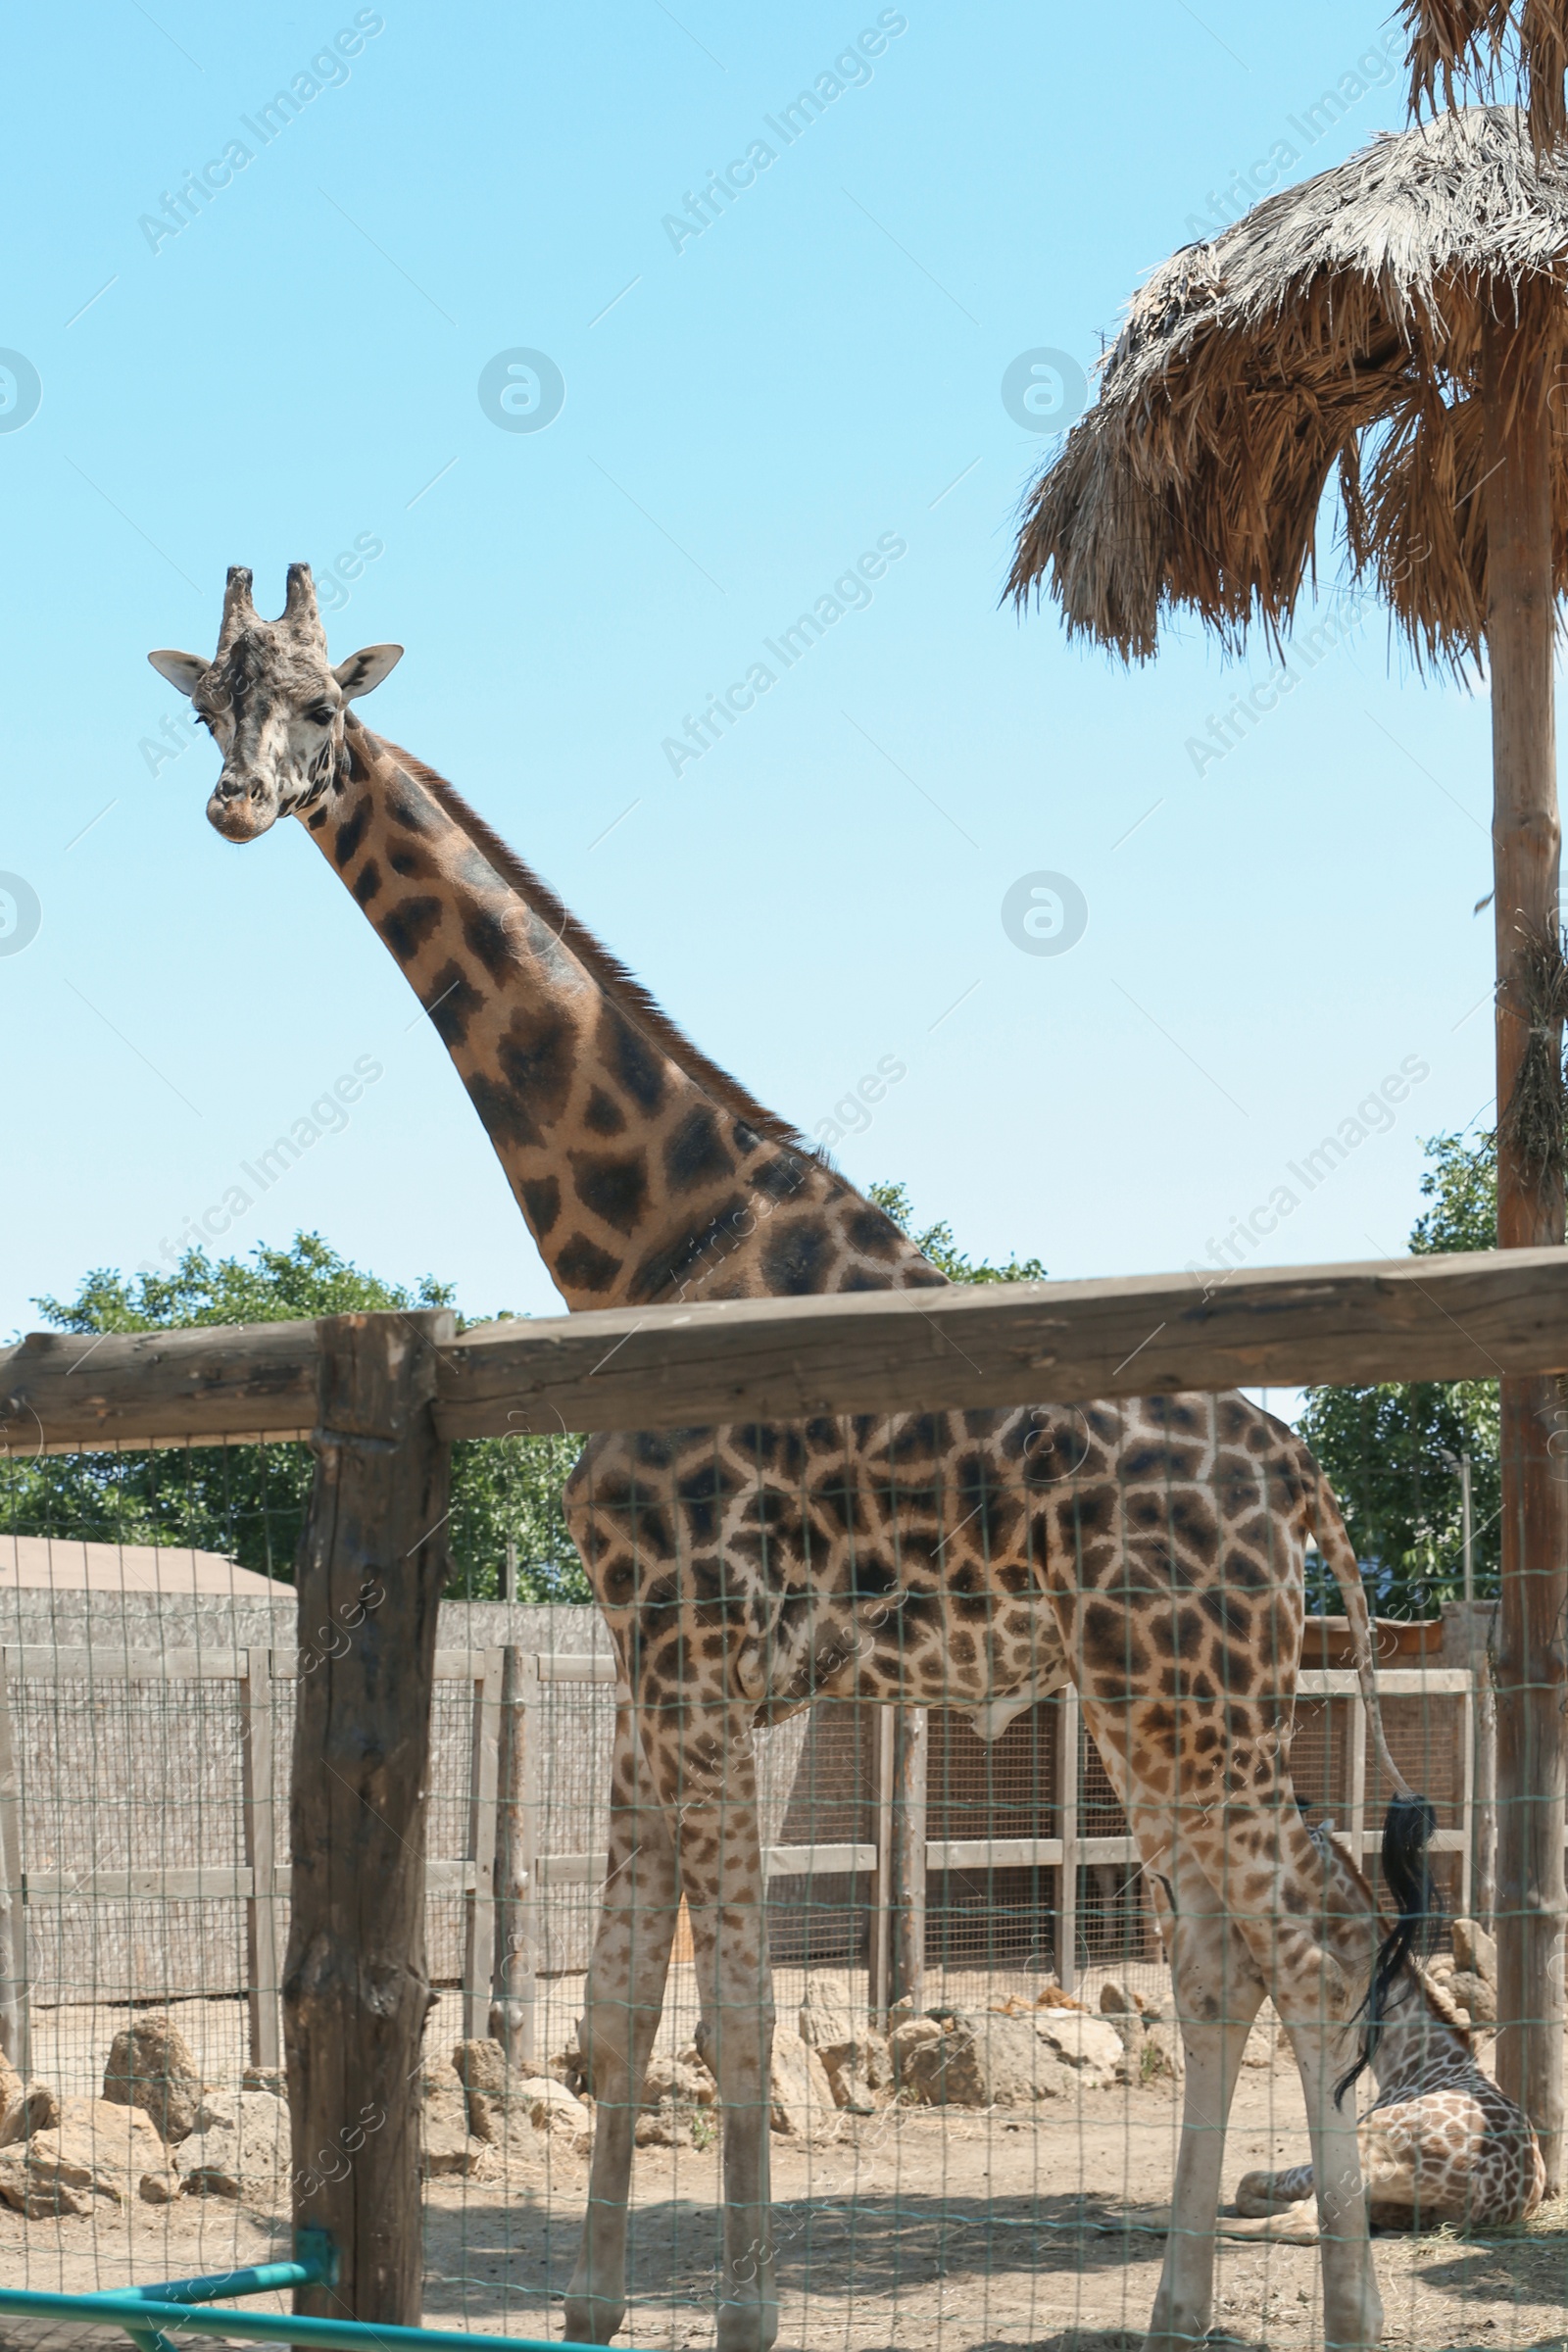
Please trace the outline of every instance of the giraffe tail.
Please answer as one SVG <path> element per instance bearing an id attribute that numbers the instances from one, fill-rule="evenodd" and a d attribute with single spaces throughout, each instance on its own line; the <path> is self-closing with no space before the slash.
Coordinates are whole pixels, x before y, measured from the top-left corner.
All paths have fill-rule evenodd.
<path id="1" fill-rule="evenodd" d="M 1393 1758 L 1386 1739 L 1376 1682 L 1370 1616 L 1358 1564 L 1334 1494 L 1321 1469 L 1303 1447 L 1301 1465 L 1305 1478 L 1309 1525 L 1341 1593 L 1348 1624 L 1356 1674 L 1379 1765 L 1396 1799 L 1421 1802 Z"/>
<path id="2" fill-rule="evenodd" d="M 1382 1850 L 1383 1875 L 1396 1911 L 1394 1926 L 1380 1943 L 1362 2012 L 1365 2023 L 1359 2061 L 1335 2087 L 1336 2105 L 1375 2057 L 1388 1997 L 1425 1933 L 1438 1905 L 1429 1871 L 1428 1844 L 1438 1823 L 1434 1807 L 1413 1789 L 1395 1761 L 1386 1739 L 1376 1682 L 1370 1617 L 1359 1567 L 1337 1501 L 1320 1467 L 1303 1451 L 1309 1524 L 1342 1595 L 1350 1634 L 1357 1677 L 1377 1758 L 1393 1796 L 1386 1815 Z"/>

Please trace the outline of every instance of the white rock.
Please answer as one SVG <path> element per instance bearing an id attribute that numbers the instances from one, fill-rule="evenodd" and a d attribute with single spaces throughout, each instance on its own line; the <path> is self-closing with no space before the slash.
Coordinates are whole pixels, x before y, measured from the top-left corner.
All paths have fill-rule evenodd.
<path id="1" fill-rule="evenodd" d="M 775 2027 L 771 2060 L 771 2128 L 780 2134 L 805 2139 L 824 2132 L 836 2124 L 837 2109 L 827 2073 L 815 2049 L 808 2047 L 799 2034 Z"/>
<path id="2" fill-rule="evenodd" d="M 863 2116 L 875 2113 L 877 2104 L 874 2086 L 866 2074 L 846 2065 L 827 2068 L 831 2092 L 837 2107 L 844 2112 Z"/>
<path id="3" fill-rule="evenodd" d="M 223 2092 L 206 2090 L 201 2111 L 207 2123 L 178 2145 L 177 2162 L 185 2193 L 286 2202 L 291 2166 L 289 2116 L 285 2104 L 268 2091 Z"/>
<path id="4" fill-rule="evenodd" d="M 102 2093 L 104 2101 L 144 2109 L 165 2141 L 178 2142 L 194 2128 L 204 2089 L 186 2038 L 166 2015 L 140 2015 L 115 2035 L 105 2067 Z"/>
<path id="5" fill-rule="evenodd" d="M 537 2132 L 584 2157 L 592 2152 L 595 2110 L 589 2100 L 577 2096 L 552 2076 L 522 2078 L 516 2082 L 512 2095 L 514 2106 L 527 2116 Z"/>
<path id="6" fill-rule="evenodd" d="M 586 2130 L 592 2125 L 589 2111 L 583 2102 L 562 2082 L 551 2077 L 524 2078 L 516 2086 L 516 2095 L 522 2100 L 536 2129 L 549 2130 L 558 2118 L 578 2130 Z"/>
<path id="7" fill-rule="evenodd" d="M 1108 2087 L 1121 2078 L 1124 2054 L 1122 2039 L 1108 2021 L 1081 2011 L 1054 2008 L 1034 2011 L 1032 2019 L 1035 2034 L 1048 2050 L 1063 2064 L 1077 2071 L 1085 2088 Z"/>
<path id="8" fill-rule="evenodd" d="M 478 2169 L 485 2142 L 470 2132 L 468 2096 L 455 2078 L 450 2084 L 439 2083 L 427 2092 L 420 2116 L 420 2161 L 422 2177 L 428 2179 L 446 2176 L 471 2177 Z"/>
<path id="9" fill-rule="evenodd" d="M 492 2038 L 476 2038 L 458 2043 L 452 2051 L 451 2062 L 454 2070 L 466 2087 L 495 2101 L 505 2101 L 509 2090 L 509 2080 L 505 2052 L 500 2043 Z"/>
<path id="10" fill-rule="evenodd" d="M 1265 2000 L 1254 2022 L 1244 2052 L 1243 2063 L 1246 2067 L 1262 2070 L 1272 2069 L 1277 2053 L 1290 2054 L 1290 2046 L 1277 2014 L 1270 2001 Z"/>
<path id="11" fill-rule="evenodd" d="M 873 2090 L 892 2085 L 893 2066 L 886 2038 L 856 2019 L 846 2003 L 832 1999 L 810 1984 L 798 2012 L 801 2039 L 822 2059 L 836 2105 L 854 2112 L 869 2112 L 874 2106 Z"/>
<path id="12" fill-rule="evenodd" d="M 1494 1983 L 1476 1973 L 1456 1970 L 1448 1982 L 1447 1989 L 1454 2002 L 1468 2011 L 1471 2024 L 1493 2026 L 1497 2022 L 1497 1990 Z"/>
<path id="13" fill-rule="evenodd" d="M 0 2052 L 0 2147 L 24 2139 L 37 2131 L 55 2128 L 59 2119 L 57 2102 L 51 2090 L 43 2083 L 36 2082 L 25 2084 L 7 2059 Z"/>
<path id="14" fill-rule="evenodd" d="M 22 2148 L 9 2147 L 0 2152 L 0 2201 L 28 2219 L 67 2215 L 82 2215 L 92 2210 L 93 2192 L 89 2189 L 77 2189 L 57 2179 L 45 2182 L 32 2173 Z"/>
<path id="15" fill-rule="evenodd" d="M 1140 2081 L 1145 2083 L 1157 2081 L 1180 2081 L 1183 2076 L 1185 2060 L 1184 2047 L 1179 2027 L 1172 2021 L 1161 2018 L 1151 2018 L 1146 2025 L 1144 2044 L 1140 2056 Z"/>
<path id="16" fill-rule="evenodd" d="M 1494 1986 L 1497 1982 L 1497 1947 L 1495 1937 L 1472 1918 L 1456 1917 L 1451 1926 L 1454 1972 L 1478 1976 Z"/>
<path id="17" fill-rule="evenodd" d="M 650 2111 L 667 2103 L 681 2109 L 712 2105 L 716 2096 L 716 2085 L 709 2068 L 693 2049 L 689 2054 L 672 2056 L 657 2052 L 651 2057 L 645 2077 L 641 2105 Z"/>
<path id="18" fill-rule="evenodd" d="M 801 2038 L 818 2053 L 852 2044 L 856 2038 L 856 2029 L 850 2009 L 844 2002 L 834 2000 L 808 1982 L 806 1996 L 798 2010 L 798 2026 Z"/>
<path id="19" fill-rule="evenodd" d="M 983 2108 L 1027 2106 L 1044 2097 L 1074 2097 L 1084 2078 L 1064 2065 L 1036 2030 L 1032 2014 L 955 2013 L 945 2020 L 914 2021 L 936 2026 L 935 2036 L 906 2037 L 909 2029 L 900 2029 L 894 2044 L 905 2043 L 899 2060 L 901 2082 L 926 2104 Z"/>
<path id="20" fill-rule="evenodd" d="M 923 2017 L 906 2017 L 894 2027 L 889 2041 L 895 2081 L 903 2082 L 916 2052 L 942 2037 L 943 2027 L 937 2020 Z"/>
<path id="21" fill-rule="evenodd" d="M 148 2116 L 137 2106 L 74 2096 L 62 2101 L 58 2127 L 33 2134 L 19 2161 L 35 2189 L 43 2193 L 73 2191 L 81 2201 L 72 2205 L 62 2193 L 56 2210 L 88 2211 L 94 2198 L 124 2205 L 139 2195 L 144 2178 L 168 2176 L 170 2154 Z"/>
<path id="22" fill-rule="evenodd" d="M 679 2109 L 671 2100 L 659 2103 L 658 2107 L 638 2113 L 634 2130 L 634 2141 L 637 2146 L 686 2147 L 693 2145 L 692 2109 Z"/>

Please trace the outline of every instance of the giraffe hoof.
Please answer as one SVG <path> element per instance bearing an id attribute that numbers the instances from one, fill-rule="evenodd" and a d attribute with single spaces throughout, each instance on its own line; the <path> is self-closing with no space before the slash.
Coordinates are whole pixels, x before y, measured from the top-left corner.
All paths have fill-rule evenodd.
<path id="1" fill-rule="evenodd" d="M 718 2310 L 714 2352 L 769 2352 L 779 2333 L 779 2308 L 776 2300 L 760 2300 L 751 2304 L 726 2303 Z"/>
<path id="2" fill-rule="evenodd" d="M 622 2298 L 568 2294 L 564 2309 L 565 2342 L 606 2345 L 610 2344 L 623 2323 L 626 2306 Z"/>

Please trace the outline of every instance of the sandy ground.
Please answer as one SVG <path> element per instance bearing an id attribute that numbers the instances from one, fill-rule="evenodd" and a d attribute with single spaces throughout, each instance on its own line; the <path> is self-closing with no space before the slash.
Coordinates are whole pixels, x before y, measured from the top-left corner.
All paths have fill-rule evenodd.
<path id="1" fill-rule="evenodd" d="M 1122 2351 L 1139 2343 L 1157 2280 L 1180 2110 L 1169 2084 L 1046 2102 L 1030 2116 L 892 2108 L 865 2119 L 838 2118 L 811 2146 L 772 2139 L 783 2344 L 859 2352 Z M 426 2322 L 516 2335 L 557 2336 L 586 2191 L 587 2164 L 526 2133 L 487 2180 L 432 2182 L 426 2194 Z M 1568 2204 L 1514 2235 L 1482 2242 L 1446 2232 L 1376 2241 L 1391 2344 L 1434 2351 L 1568 2346 Z M 286 2250 L 282 2198 L 246 2207 L 206 2198 L 56 2222 L 0 2214 L 0 2281 L 13 2286 L 90 2288 L 225 2267 Z M 640 2150 L 634 2181 L 631 2315 L 620 2341 L 669 2352 L 711 2343 L 718 2187 L 716 2149 Z M 1215 2344 L 1310 2348 L 1321 2343 L 1316 2250 L 1310 2246 L 1221 2240 Z M 1304 2159 L 1305 2125 L 1295 2072 L 1284 2055 L 1244 2071 L 1226 2161 L 1228 2186 L 1250 2166 Z M 186 2004 L 178 2016 L 214 2081 L 239 2061 L 237 2007 Z M 89 2088 L 94 2040 L 78 2013 L 60 2013 L 53 2052 L 40 2035 L 40 2072 L 52 2054 L 64 2089 Z M 546 2046 L 560 2047 L 580 1997 L 580 1979 L 554 1987 Z M 690 1988 L 681 1970 L 663 2039 L 678 2044 L 690 2034 Z M 456 2039 L 455 2001 L 444 1998 L 431 2033 L 437 2050 Z M 780 1973 L 779 2015 L 791 2018 L 800 1983 Z M 929 2000 L 978 1989 L 950 1982 L 927 1987 Z"/>

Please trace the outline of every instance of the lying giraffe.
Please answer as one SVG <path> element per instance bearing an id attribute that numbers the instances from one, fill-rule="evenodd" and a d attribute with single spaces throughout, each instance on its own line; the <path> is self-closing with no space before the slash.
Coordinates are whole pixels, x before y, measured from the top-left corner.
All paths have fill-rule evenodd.
<path id="1" fill-rule="evenodd" d="M 1364 2192 L 1372 2226 L 1391 2229 L 1432 2228 L 1445 2223 L 1483 2229 L 1509 2228 L 1537 2211 L 1544 2191 L 1544 2166 L 1530 2121 L 1479 2067 L 1468 2032 L 1440 1988 L 1402 1955 L 1381 2002 L 1372 2064 L 1380 2095 L 1362 2119 L 1359 2136 Z M 1310 1832 L 1325 1869 L 1325 1935 L 1338 1964 L 1352 1984 L 1371 1984 L 1386 1935 L 1372 1888 L 1326 1823 Z M 1246 2217 L 1286 2216 L 1314 2194 L 1314 2169 L 1309 2163 L 1274 2173 L 1251 2171 L 1238 2183 L 1236 2210 Z"/>
<path id="2" fill-rule="evenodd" d="M 988 1736 L 1071 1680 L 1162 1906 L 1189 2061 L 1173 2223 L 1148 2344 L 1192 2346 L 1209 2326 L 1223 2135 L 1245 2036 L 1197 1965 L 1205 1936 L 1227 1936 L 1288 2026 L 1302 2076 L 1317 2178 L 1337 2183 L 1322 2246 L 1325 2324 L 1335 2345 L 1371 2346 L 1382 2332 L 1353 2124 L 1332 2097 L 1357 1991 L 1324 1936 L 1324 1872 L 1290 1793 L 1288 1747 L 1304 1612 L 1303 1551 L 1314 1531 L 1343 1592 L 1376 1748 L 1399 1799 L 1396 1838 L 1419 1845 L 1426 1817 L 1389 1758 L 1377 1709 L 1365 1594 L 1331 1494 L 1297 1437 L 1237 1394 L 595 1437 L 567 1484 L 565 1509 L 623 1668 L 611 1798 L 610 1864 L 583 2028 L 599 2106 L 586 2223 L 564 2315 L 568 2337 L 607 2343 L 621 2325 L 635 2105 L 659 2022 L 678 1903 L 689 1902 L 706 2041 L 723 2101 L 724 2259 L 717 2322 L 719 2352 L 764 2352 L 779 2328 L 768 2216 L 770 1989 L 752 1733 L 824 1696 L 964 1707 Z M 943 1279 L 900 1229 L 695 1047 L 437 773 L 366 729 L 348 706 L 385 677 L 402 649 L 375 645 L 331 667 L 308 567 L 292 565 L 280 620 L 256 615 L 248 571 L 230 571 L 216 657 L 154 653 L 222 749 L 209 819 L 235 843 L 297 815 L 402 967 L 449 1051 L 548 1267 L 569 1307 L 933 1287 Z"/>

